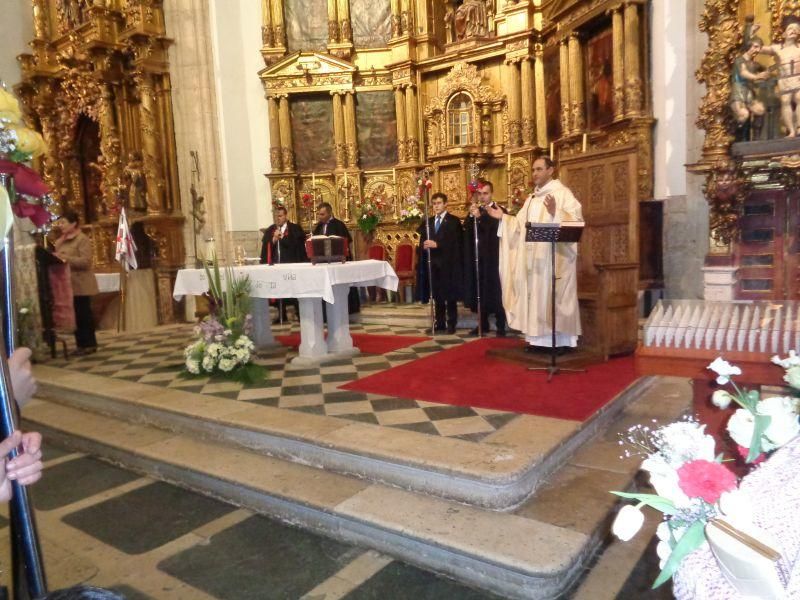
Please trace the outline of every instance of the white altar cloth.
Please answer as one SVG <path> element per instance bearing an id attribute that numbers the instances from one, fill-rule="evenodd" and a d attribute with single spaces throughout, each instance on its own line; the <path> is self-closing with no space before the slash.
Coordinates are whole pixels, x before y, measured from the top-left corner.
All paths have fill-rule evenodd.
<path id="1" fill-rule="evenodd" d="M 301 340 L 298 357 L 293 360 L 294 364 L 317 364 L 358 353 L 352 342 L 349 329 L 348 304 L 348 291 L 351 286 L 377 286 L 393 291 L 398 289 L 398 277 L 387 261 L 366 260 L 343 263 L 323 264 L 297 263 L 277 265 L 253 265 L 232 267 L 236 276 L 249 275 L 251 283 L 252 310 L 255 330 L 254 341 L 257 347 L 266 347 L 273 344 L 268 298 L 299 298 Z M 205 269 L 182 269 L 177 274 L 172 296 L 177 300 L 186 295 L 201 295 L 209 291 Z M 324 337 L 321 299 L 329 304 L 327 311 L 328 339 Z M 224 281 L 226 269 L 221 269 L 220 274 Z"/>

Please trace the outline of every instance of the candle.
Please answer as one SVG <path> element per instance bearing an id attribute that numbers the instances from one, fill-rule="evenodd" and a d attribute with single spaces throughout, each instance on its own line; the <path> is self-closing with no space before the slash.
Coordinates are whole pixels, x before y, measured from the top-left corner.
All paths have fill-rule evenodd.
<path id="1" fill-rule="evenodd" d="M 312 172 L 312 188 L 313 190 L 316 186 L 316 183 L 315 172 Z"/>
<path id="2" fill-rule="evenodd" d="M 347 188 L 348 182 L 348 174 L 346 171 L 344 174 L 344 184 L 345 188 Z"/>
<path id="3" fill-rule="evenodd" d="M 396 174 L 396 170 L 394 167 L 392 170 L 392 175 L 393 183 L 396 184 L 397 182 Z"/>
<path id="4" fill-rule="evenodd" d="M 511 155 L 510 151 L 507 155 L 507 170 L 510 171 L 511 169 Z"/>
<path id="5" fill-rule="evenodd" d="M 550 153 L 549 151 L 551 161 L 554 160 L 554 144 L 552 141 L 550 144 Z"/>
<path id="6" fill-rule="evenodd" d="M 582 139 L 582 151 L 584 154 L 587 150 L 587 135 L 588 134 L 584 133 Z"/>

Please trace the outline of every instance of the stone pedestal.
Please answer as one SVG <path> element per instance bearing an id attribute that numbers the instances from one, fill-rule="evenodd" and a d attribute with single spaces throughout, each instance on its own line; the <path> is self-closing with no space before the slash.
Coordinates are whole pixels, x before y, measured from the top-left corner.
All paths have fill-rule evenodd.
<path id="1" fill-rule="evenodd" d="M 735 290 L 737 279 L 737 272 L 738 268 L 734 266 L 712 266 L 703 268 L 704 292 L 704 299 L 708 301 L 730 301 L 735 299 Z"/>

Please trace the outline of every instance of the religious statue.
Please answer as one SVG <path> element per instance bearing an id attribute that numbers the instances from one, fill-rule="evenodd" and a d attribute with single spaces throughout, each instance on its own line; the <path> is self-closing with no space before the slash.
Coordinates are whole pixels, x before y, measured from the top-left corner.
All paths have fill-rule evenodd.
<path id="1" fill-rule="evenodd" d="M 755 59 L 756 55 L 763 50 L 763 41 L 758 37 L 754 36 L 747 38 L 743 48 L 744 52 L 735 59 L 732 71 L 730 104 L 737 126 L 737 140 L 746 141 L 759 138 L 765 111 L 764 103 L 757 98 L 754 84 L 758 81 L 763 81 L 768 78 L 768 74 Z"/>
<path id="2" fill-rule="evenodd" d="M 780 97 L 781 111 L 781 119 L 789 138 L 796 137 L 800 126 L 800 46 L 798 46 L 798 37 L 800 37 L 800 20 L 791 16 L 784 21 L 783 43 L 773 44 L 761 48 L 761 53 L 769 54 L 775 57 L 778 74 L 778 92 Z M 759 24 L 754 24 L 752 28 L 753 35 L 759 28 Z"/>
<path id="3" fill-rule="evenodd" d="M 455 37 L 457 41 L 463 40 L 476 37 L 484 37 L 488 35 L 488 27 L 487 8 L 484 0 L 466 0 L 455 10 L 454 23 Z"/>
<path id="4" fill-rule="evenodd" d="M 455 15 L 454 10 L 452 5 L 448 5 L 446 9 L 444 20 L 445 24 L 446 36 L 445 40 L 447 44 L 455 41 L 454 30 L 454 23 Z"/>
<path id="5" fill-rule="evenodd" d="M 144 211 L 147 209 L 146 186 L 146 179 L 144 173 L 142 156 L 140 151 L 134 151 L 129 154 L 128 162 L 123 171 L 128 189 L 128 203 L 131 210 Z"/>

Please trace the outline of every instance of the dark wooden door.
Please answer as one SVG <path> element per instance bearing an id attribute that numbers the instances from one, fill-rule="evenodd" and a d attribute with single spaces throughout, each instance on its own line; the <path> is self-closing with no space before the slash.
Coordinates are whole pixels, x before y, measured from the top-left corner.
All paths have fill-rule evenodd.
<path id="1" fill-rule="evenodd" d="M 799 298 L 798 267 L 799 250 L 798 236 L 800 225 L 798 195 L 784 190 L 756 190 L 749 193 L 744 203 L 741 221 L 741 235 L 736 254 L 738 269 L 737 297 L 741 299 L 779 300 Z"/>

